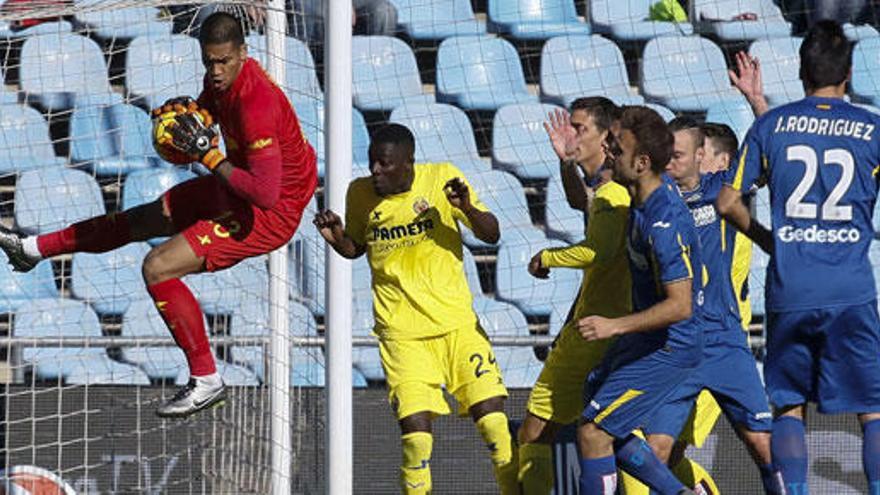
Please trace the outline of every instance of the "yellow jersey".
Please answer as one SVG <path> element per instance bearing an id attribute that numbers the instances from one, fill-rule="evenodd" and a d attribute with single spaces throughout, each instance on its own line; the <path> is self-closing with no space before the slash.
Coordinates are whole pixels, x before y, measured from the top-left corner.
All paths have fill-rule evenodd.
<path id="1" fill-rule="evenodd" d="M 358 245 L 365 246 L 372 275 L 373 308 L 375 321 L 374 332 L 380 338 L 397 340 L 418 339 L 440 336 L 463 327 L 473 327 L 477 320 L 472 308 L 472 298 L 463 269 L 461 236 L 459 222 L 470 228 L 470 223 L 464 213 L 450 204 L 442 188 L 448 180 L 458 177 L 467 182 L 460 170 L 450 163 L 431 164 L 414 164 L 414 179 L 409 191 L 383 197 L 376 194 L 370 177 L 355 179 L 349 186 L 346 201 L 346 232 Z M 487 210 L 469 185 L 471 204 L 479 210 Z"/>

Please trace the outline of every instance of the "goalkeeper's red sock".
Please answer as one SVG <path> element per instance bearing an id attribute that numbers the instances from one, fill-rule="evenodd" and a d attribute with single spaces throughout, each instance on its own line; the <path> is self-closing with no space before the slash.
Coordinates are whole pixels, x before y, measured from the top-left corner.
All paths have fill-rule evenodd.
<path id="1" fill-rule="evenodd" d="M 166 324 L 169 328 L 177 344 L 185 353 L 188 363 L 191 376 L 206 376 L 216 372 L 216 367 L 207 336 L 202 313 L 198 304 L 192 293 L 180 279 L 175 278 L 151 285 L 147 288 Z"/>
<path id="2" fill-rule="evenodd" d="M 73 224 L 64 229 L 37 237 L 37 247 L 40 253 L 44 258 L 77 252 L 102 253 L 118 248 L 130 242 L 130 232 L 128 218 L 126 212 L 119 212 L 96 217 Z"/>

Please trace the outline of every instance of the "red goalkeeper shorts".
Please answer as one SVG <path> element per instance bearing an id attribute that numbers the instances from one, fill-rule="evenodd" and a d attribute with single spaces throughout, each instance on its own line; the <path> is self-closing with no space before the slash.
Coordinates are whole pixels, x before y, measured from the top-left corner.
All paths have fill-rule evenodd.
<path id="1" fill-rule="evenodd" d="M 204 176 L 175 185 L 163 195 L 163 201 L 171 215 L 175 229 L 186 238 L 196 255 L 205 259 L 205 269 L 210 272 L 230 267 L 247 258 L 266 254 L 288 243 L 296 231 L 309 198 L 298 199 L 280 199 L 271 209 L 265 210 L 255 207 L 232 192 L 214 176 Z"/>

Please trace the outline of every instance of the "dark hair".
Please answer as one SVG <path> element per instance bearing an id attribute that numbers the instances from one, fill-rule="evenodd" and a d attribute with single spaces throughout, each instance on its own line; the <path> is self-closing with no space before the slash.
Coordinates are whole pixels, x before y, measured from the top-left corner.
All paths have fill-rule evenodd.
<path id="1" fill-rule="evenodd" d="M 846 37 L 840 24 L 831 20 L 822 20 L 815 24 L 808 32 L 800 47 L 800 78 L 807 90 L 839 85 L 845 81 L 849 75 L 852 63 L 852 45 Z"/>
<path id="2" fill-rule="evenodd" d="M 654 173 L 661 174 L 665 171 L 666 167 L 672 156 L 674 145 L 674 138 L 663 118 L 653 109 L 643 106 L 628 106 L 623 108 L 620 121 L 621 129 L 626 129 L 632 132 L 636 140 L 636 153 L 647 155 L 651 163 L 651 168 Z"/>
<path id="3" fill-rule="evenodd" d="M 582 110 L 592 117 L 595 125 L 601 131 L 607 131 L 615 121 L 620 118 L 621 110 L 615 103 L 606 97 L 598 96 L 582 97 L 577 99 L 572 102 L 569 109 L 571 113 L 577 110 Z"/>
<path id="4" fill-rule="evenodd" d="M 237 48 L 244 43 L 244 38 L 242 26 L 240 19 L 226 12 L 217 12 L 209 16 L 201 25 L 199 35 L 199 40 L 201 45 L 216 44 L 223 44 L 231 41 Z"/>
<path id="5" fill-rule="evenodd" d="M 732 158 L 736 155 L 738 148 L 738 138 L 732 129 L 726 124 L 707 122 L 700 127 L 706 139 L 713 140 L 713 145 L 717 150 L 728 153 Z"/>
<path id="6" fill-rule="evenodd" d="M 700 125 L 694 118 L 686 116 L 677 116 L 668 123 L 669 130 L 673 133 L 681 131 L 689 131 L 693 138 L 696 146 L 698 149 L 704 145 L 705 137 Z"/>
<path id="7" fill-rule="evenodd" d="M 378 130 L 374 133 L 371 139 L 371 147 L 380 144 L 391 144 L 403 147 L 403 151 L 409 156 L 413 156 L 415 149 L 415 142 L 413 134 L 406 126 L 395 123 L 389 123 Z"/>

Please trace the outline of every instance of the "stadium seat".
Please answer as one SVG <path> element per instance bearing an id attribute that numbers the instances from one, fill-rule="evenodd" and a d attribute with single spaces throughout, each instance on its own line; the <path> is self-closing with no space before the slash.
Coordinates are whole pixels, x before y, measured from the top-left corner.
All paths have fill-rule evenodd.
<path id="1" fill-rule="evenodd" d="M 871 104 L 875 106 L 880 106 L 880 37 L 861 40 L 854 46 L 851 86 L 853 96 L 859 101 Z"/>
<path id="2" fill-rule="evenodd" d="M 47 167 L 62 167 L 65 163 L 63 159 L 56 157 L 50 137 L 48 124 L 38 111 L 27 106 L 11 103 L 0 105 L 0 174 L 13 173 Z"/>
<path id="3" fill-rule="evenodd" d="M 123 359 L 127 362 L 135 364 L 145 371 L 148 376 L 155 380 L 167 381 L 176 379 L 182 370 L 187 371 L 187 362 L 183 351 L 174 345 L 165 346 L 138 345 L 122 348 Z M 132 301 L 123 317 L 122 326 L 122 333 L 123 337 L 148 338 L 170 338 L 171 334 L 151 299 L 141 299 Z"/>
<path id="4" fill-rule="evenodd" d="M 255 387 L 260 385 L 260 381 L 254 373 L 245 367 L 226 362 L 219 359 L 215 359 L 217 372 L 221 377 L 225 385 L 229 386 L 242 387 L 242 386 Z M 185 386 L 190 378 L 189 370 L 184 366 L 178 373 L 175 384 L 179 386 Z"/>
<path id="5" fill-rule="evenodd" d="M 434 95 L 423 93 L 421 78 L 414 54 L 411 48 L 399 39 L 387 36 L 354 36 L 352 43 L 352 68 L 353 78 L 352 93 L 354 105 L 364 111 L 390 111 L 407 101 L 414 100 L 424 102 L 434 102 Z"/>
<path id="6" fill-rule="evenodd" d="M 880 32 L 874 27 L 869 24 L 855 25 L 848 23 L 844 23 L 843 28 L 846 36 L 850 41 L 855 42 L 861 41 L 866 39 L 880 36 Z"/>
<path id="7" fill-rule="evenodd" d="M 462 262 L 468 284 L 471 292 L 475 299 L 485 296 L 482 290 L 482 286 L 480 279 L 479 271 L 474 256 L 467 247 L 462 247 L 463 255 Z"/>
<path id="8" fill-rule="evenodd" d="M 325 174 L 325 161 L 326 157 L 324 135 L 324 104 L 322 99 L 307 99 L 303 100 L 294 100 L 293 105 L 303 131 L 309 142 L 315 149 L 318 159 L 317 167 L 319 177 L 323 178 Z M 358 110 L 352 108 L 352 124 L 353 156 L 352 171 L 354 176 L 369 168 L 369 157 L 368 153 L 370 138 L 363 115 Z"/>
<path id="9" fill-rule="evenodd" d="M 320 348 L 316 347 L 308 348 L 298 347 L 294 347 L 291 352 L 291 372 L 290 385 L 300 387 L 323 387 L 325 384 L 325 362 L 323 353 Z"/>
<path id="10" fill-rule="evenodd" d="M 372 381 L 381 381 L 385 379 L 384 368 L 382 367 L 380 354 L 378 348 L 373 346 L 367 347 L 359 346 L 352 349 L 352 361 L 354 368 L 364 375 L 365 378 Z M 352 335 L 358 337 L 365 337 L 371 335 L 374 325 L 374 321 L 372 309 L 372 302 L 368 299 L 361 298 L 354 301 L 353 323 Z"/>
<path id="11" fill-rule="evenodd" d="M 489 0 L 488 9 L 489 29 L 494 32 L 506 34 L 515 39 L 522 40 L 543 40 L 557 35 L 575 34 L 590 35 L 590 26 L 578 19 L 576 8 L 573 0 Z"/>
<path id="12" fill-rule="evenodd" d="M 155 8 L 134 6 L 108 9 L 104 8 L 93 8 L 101 4 L 104 0 L 75 0 L 75 6 L 79 8 L 76 18 L 87 26 L 88 31 L 99 37 L 107 40 L 128 39 L 140 36 L 158 36 L 171 34 L 172 24 L 169 20 L 159 20 L 160 11 Z"/>
<path id="13" fill-rule="evenodd" d="M 133 243 L 106 253 L 97 254 L 85 253 L 78 253 L 73 256 L 72 267 L 71 292 L 74 297 L 88 303 L 100 314 L 124 314 L 132 300 L 149 298 L 143 279 L 142 268 L 143 260 L 149 250 L 147 243 Z"/>
<path id="14" fill-rule="evenodd" d="M 685 36 L 693 34 L 693 26 L 690 22 L 677 23 L 648 20 L 650 7 L 654 4 L 656 0 L 590 0 L 588 8 L 592 25 L 594 32 L 610 35 L 613 38 L 625 41 L 641 41 L 664 35 L 681 35 Z"/>
<path id="15" fill-rule="evenodd" d="M 122 205 L 125 210 L 157 200 L 163 193 L 175 185 L 196 177 L 192 172 L 178 167 L 171 168 L 167 168 L 135 171 L 127 175 L 123 184 Z"/>
<path id="16" fill-rule="evenodd" d="M 78 383 L 124 383 L 148 385 L 150 380 L 143 372 L 135 367 L 111 360 L 102 346 L 57 345 L 42 347 L 25 346 L 22 350 L 22 360 L 32 366 L 37 380 L 49 380 L 68 379 L 73 376 Z M 22 304 L 16 312 L 13 324 L 13 334 L 18 337 L 70 338 L 99 338 L 103 335 L 97 315 L 84 303 L 68 299 L 35 299 Z"/>
<path id="17" fill-rule="evenodd" d="M 760 39 L 753 42 L 749 50 L 750 55 L 759 59 L 761 67 L 764 92 L 770 108 L 803 98 L 805 93 L 799 76 L 800 64 L 799 49 L 803 38 L 787 37 Z"/>
<path id="18" fill-rule="evenodd" d="M 315 316 L 324 316 L 325 312 L 325 242 L 311 225 L 303 227 L 304 232 L 296 234 L 299 239 L 299 251 L 296 255 L 297 259 L 294 264 L 297 268 L 293 274 L 304 298 L 303 302 Z M 362 302 L 371 305 L 371 280 L 370 269 L 365 256 L 352 261 L 352 296 L 355 303 Z"/>
<path id="19" fill-rule="evenodd" d="M 532 347 L 494 346 L 493 351 L 497 364 L 501 370 L 505 386 L 512 388 L 523 388 L 528 389 L 533 387 L 544 365 L 537 360 Z"/>
<path id="20" fill-rule="evenodd" d="M 759 189 L 754 193 L 755 217 L 765 227 L 770 228 L 771 224 L 771 212 L 769 187 L 764 187 Z"/>
<path id="21" fill-rule="evenodd" d="M 766 315 L 765 306 L 765 293 L 766 273 L 769 260 L 769 256 L 761 249 L 755 246 L 752 252 L 751 268 L 750 268 L 748 281 L 750 302 L 753 316 L 762 316 Z"/>
<path id="22" fill-rule="evenodd" d="M 163 104 L 169 98 L 186 95 L 196 98 L 203 87 L 204 68 L 201 61 L 201 51 L 198 40 L 185 35 L 163 35 L 161 36 L 140 36 L 133 39 L 127 50 L 126 67 L 127 89 L 131 95 L 144 98 L 146 105 L 151 109 Z"/>
<path id="23" fill-rule="evenodd" d="M 544 238 L 543 233 L 532 224 L 524 189 L 519 181 L 511 174 L 498 170 L 492 170 L 468 177 L 470 183 L 478 197 L 484 204 L 496 217 L 498 221 L 501 235 L 498 243 L 518 242 L 524 238 Z M 469 229 L 463 227 L 462 232 L 465 243 L 472 247 L 489 247 L 491 246 L 477 239 Z"/>
<path id="24" fill-rule="evenodd" d="M 56 22 L 43 22 L 20 30 L 10 31 L 8 33 L 9 37 L 13 39 L 25 39 L 30 37 L 50 35 L 56 35 L 64 33 L 70 34 L 73 29 L 73 27 L 71 23 L 67 21 L 58 21 Z"/>
<path id="25" fill-rule="evenodd" d="M 653 103 L 645 103 L 644 105 L 654 110 L 668 123 L 676 117 L 676 114 L 671 110 L 665 106 Z"/>
<path id="26" fill-rule="evenodd" d="M 538 279 L 528 274 L 527 266 L 533 255 L 546 248 L 566 246 L 558 241 L 550 241 L 545 239 L 513 244 L 502 244 L 498 252 L 496 266 L 496 298 L 513 303 L 527 316 L 550 316 L 554 304 L 570 303 L 577 295 L 581 279 L 580 271 L 569 269 L 553 269 L 548 279 Z"/>
<path id="27" fill-rule="evenodd" d="M 23 232 L 30 234 L 51 232 L 62 228 L 72 223 L 106 213 L 99 185 L 91 175 L 79 170 L 59 168 L 51 168 L 22 172 L 16 185 L 14 213 L 16 226 Z"/>
<path id="28" fill-rule="evenodd" d="M 184 282 L 190 287 L 204 312 L 210 314 L 231 314 L 240 308 L 244 301 L 255 304 L 268 301 L 269 281 L 266 256 L 249 258 L 226 270 L 189 275 L 184 278 Z"/>
<path id="29" fill-rule="evenodd" d="M 410 129 L 414 135 L 416 143 L 415 162 L 451 162 L 469 177 L 476 173 L 490 170 L 490 163 L 479 156 L 471 123 L 466 114 L 460 109 L 451 105 L 434 103 L 408 103 L 397 108 L 391 113 L 390 122 L 401 124 Z"/>
<path id="30" fill-rule="evenodd" d="M 559 160 L 543 126 L 548 114 L 560 108 L 554 105 L 534 103 L 507 105 L 500 108 L 494 115 L 492 131 L 493 140 L 492 149 L 494 167 L 510 172 L 523 179 L 546 179 L 559 169 Z"/>
<path id="31" fill-rule="evenodd" d="M 152 133 L 150 118 L 146 113 L 132 105 L 122 103 L 110 105 L 94 103 L 79 98 L 71 119 L 71 155 L 73 162 L 89 166 L 98 175 L 110 175 L 115 176 L 152 167 L 159 164 L 160 160 L 153 149 L 150 137 Z"/>
<path id="32" fill-rule="evenodd" d="M 695 0 L 693 9 L 696 16 L 696 25 L 700 31 L 718 38 L 722 43 L 733 42 L 762 38 L 785 37 L 791 35 L 791 25 L 785 19 L 779 7 L 771 0 Z M 753 13 L 757 15 L 757 20 L 729 20 L 734 16 L 744 13 Z"/>
<path id="33" fill-rule="evenodd" d="M 69 33 L 56 33 L 27 37 L 22 48 L 20 72 L 21 88 L 28 102 L 34 101 L 49 111 L 54 112 L 68 109 L 74 106 L 74 98 L 76 94 L 107 94 L 111 91 L 108 77 L 108 69 L 101 49 L 94 41 L 81 35 Z"/>
<path id="34" fill-rule="evenodd" d="M 651 40 L 646 44 L 640 66 L 640 81 L 641 93 L 645 98 L 658 101 L 674 111 L 693 112 L 704 112 L 711 104 L 727 99 L 734 99 L 740 96 L 730 85 L 725 58 L 719 47 L 709 40 L 701 37 L 661 36 Z"/>
<path id="35" fill-rule="evenodd" d="M 417 41 L 428 40 L 440 40 L 451 36 L 464 35 L 477 35 L 486 33 L 486 24 L 475 17 L 470 0 L 392 0 L 398 11 L 398 23 L 410 38 Z"/>
<path id="36" fill-rule="evenodd" d="M 306 99 L 322 98 L 322 93 L 317 76 L 314 59 L 306 44 L 298 39 L 290 37 L 285 37 L 285 80 L 283 88 L 290 98 L 295 100 Z M 264 68 L 268 68 L 268 62 L 266 52 L 266 37 L 261 35 L 249 35 L 246 39 L 249 55 L 259 61 Z"/>
<path id="37" fill-rule="evenodd" d="M 556 171 L 552 174 L 547 182 L 545 208 L 545 224 L 549 236 L 559 238 L 570 243 L 578 242 L 584 238 L 585 230 L 584 213 L 571 207 L 566 198 L 561 176 L 557 167 Z"/>
<path id="38" fill-rule="evenodd" d="M 14 104 L 18 103 L 18 93 L 15 91 L 10 91 L 4 87 L 0 89 L 0 105 L 5 105 Z M 1 35 L 0 39 L 2 39 Z"/>
<path id="39" fill-rule="evenodd" d="M 465 110 L 493 111 L 506 104 L 538 102 L 538 98 L 528 92 L 518 53 L 511 43 L 503 39 L 484 36 L 462 36 L 445 39 L 440 45 L 437 55 L 437 97 L 439 101 L 453 104 Z"/>
<path id="40" fill-rule="evenodd" d="M 743 141 L 745 136 L 755 119 L 753 111 L 750 105 L 745 101 L 741 99 L 735 100 L 727 100 L 715 103 L 708 107 L 706 117 L 706 122 L 710 122 L 724 124 L 728 125 L 735 133 L 740 143 Z"/>
<path id="41" fill-rule="evenodd" d="M 8 263 L 8 259 L 4 252 L 0 252 L 0 313 L 15 312 L 19 306 L 30 300 L 45 298 L 56 298 L 60 296 L 54 281 L 54 273 L 50 262 L 40 263 L 32 270 L 26 273 L 14 272 Z"/>
<path id="42" fill-rule="evenodd" d="M 568 107 L 577 98 L 584 96 L 605 96 L 620 104 L 643 104 L 642 96 L 630 94 L 630 87 L 623 56 L 619 48 L 611 41 L 599 35 L 587 36 L 573 35 L 553 38 L 547 41 L 542 50 L 540 72 L 540 87 L 543 100 Z"/>
<path id="43" fill-rule="evenodd" d="M 230 335 L 234 337 L 271 337 L 271 332 L 268 319 L 268 304 L 263 305 L 243 304 L 238 312 L 233 313 L 230 329 Z M 246 365 L 250 369 L 254 371 L 261 382 L 265 382 L 265 359 L 264 346 L 256 345 L 235 345 L 231 352 L 234 362 Z M 306 307 L 291 301 L 289 308 L 289 336 L 306 336 L 313 337 L 317 336 L 317 326 L 312 315 Z M 248 315 L 254 306 L 261 306 L 266 309 L 258 315 Z M 290 343 L 290 347 L 297 347 L 299 344 Z M 252 316 L 256 316 L 259 320 L 252 319 Z"/>
<path id="44" fill-rule="evenodd" d="M 474 298 L 473 307 L 478 317 L 479 324 L 490 338 L 502 336 L 525 336 L 529 334 L 527 321 L 523 313 L 512 304 L 482 296 Z"/>

